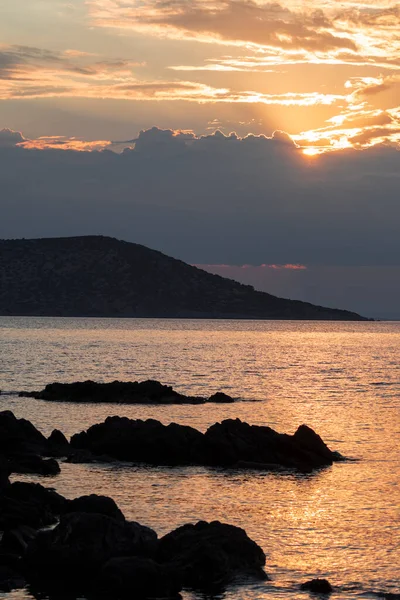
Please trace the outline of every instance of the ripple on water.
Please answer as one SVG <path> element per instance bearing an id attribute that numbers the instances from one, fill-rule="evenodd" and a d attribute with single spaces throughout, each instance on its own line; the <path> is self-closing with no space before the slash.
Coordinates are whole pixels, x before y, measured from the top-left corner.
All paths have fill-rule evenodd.
<path id="1" fill-rule="evenodd" d="M 1 319 L 0 386 L 4 390 L 37 389 L 54 380 L 94 379 L 99 381 L 157 379 L 185 393 L 204 395 L 223 390 L 246 400 L 232 405 L 179 406 L 159 407 L 115 405 L 70 405 L 19 398 L 14 395 L 0 395 L 0 407 L 12 409 L 17 416 L 28 418 L 47 435 L 56 427 L 70 435 L 106 418 L 110 413 L 136 418 L 156 418 L 165 423 L 173 421 L 185 423 L 204 431 L 211 423 L 233 417 L 292 433 L 303 421 L 315 429 L 331 447 L 359 461 L 339 464 L 308 477 L 194 468 L 150 468 L 125 465 L 62 465 L 61 476 L 45 480 L 68 498 L 97 491 L 114 497 L 127 517 L 154 527 L 161 534 L 188 521 L 220 519 L 243 527 L 267 551 L 267 571 L 274 581 L 230 589 L 222 598 L 229 600 L 290 597 L 299 600 L 309 596 L 298 590 L 300 582 L 315 577 L 327 577 L 338 590 L 334 598 L 366 597 L 368 591 L 399 592 L 400 537 L 399 520 L 400 495 L 398 454 L 400 427 L 400 403 L 398 377 L 398 350 L 400 339 L 400 324 L 378 323 L 298 323 L 75 319 Z M 26 600 L 27 593 L 19 591 L 8 596 L 12 600 Z"/>

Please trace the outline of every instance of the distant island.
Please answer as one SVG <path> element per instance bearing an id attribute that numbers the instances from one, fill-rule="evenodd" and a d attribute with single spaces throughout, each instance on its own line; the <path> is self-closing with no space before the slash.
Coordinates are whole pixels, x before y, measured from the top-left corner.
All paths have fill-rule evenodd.
<path id="1" fill-rule="evenodd" d="M 322 307 L 299 301 L 280 298 L 264 292 L 255 291 L 253 287 L 211 274 L 141 245 L 102 236 L 83 236 L 58 238 L 0 240 L 0 316 L 23 316 L 104 317 L 216 318 L 298 320 L 334 320 L 359 321 L 368 319 L 349 311 Z"/>

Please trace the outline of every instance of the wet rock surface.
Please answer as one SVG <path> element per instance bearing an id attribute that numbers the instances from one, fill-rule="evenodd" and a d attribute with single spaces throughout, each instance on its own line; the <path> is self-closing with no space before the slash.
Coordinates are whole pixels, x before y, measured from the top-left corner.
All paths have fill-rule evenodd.
<path id="1" fill-rule="evenodd" d="M 65 383 L 56 383 L 48 384 L 43 390 L 30 392 L 22 391 L 19 395 L 50 401 L 92 403 L 152 404 L 203 404 L 207 402 L 223 403 L 234 402 L 233 398 L 221 392 L 214 394 L 208 398 L 184 395 L 177 392 L 170 386 L 164 385 L 157 381 L 149 380 L 141 382 L 125 382 L 115 381 L 108 383 L 99 383 L 88 380 L 83 382 Z"/>

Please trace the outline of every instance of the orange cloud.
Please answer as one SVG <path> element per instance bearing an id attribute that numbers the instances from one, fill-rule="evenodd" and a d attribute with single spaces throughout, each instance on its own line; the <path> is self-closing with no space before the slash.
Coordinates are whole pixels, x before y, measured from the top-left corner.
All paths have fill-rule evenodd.
<path id="1" fill-rule="evenodd" d="M 340 113 L 329 119 L 326 126 L 313 130 L 301 132 L 292 136 L 298 145 L 304 148 L 304 153 L 310 157 L 324 152 L 348 149 L 355 149 L 359 150 L 378 145 L 389 145 L 398 147 L 400 143 L 400 106 L 382 106 L 382 94 L 395 89 L 398 102 L 400 99 L 400 76 L 379 77 L 359 77 L 348 80 L 345 85 L 346 89 L 350 92 L 346 97 L 347 106 L 342 109 Z M 389 94 L 387 102 L 392 100 L 392 95 Z"/>
<path id="2" fill-rule="evenodd" d="M 175 81 L 157 80 L 153 81 L 138 79 L 132 69 L 141 64 L 123 60 L 117 61 L 104 61 L 88 62 L 87 60 L 71 62 L 69 54 L 49 52 L 41 49 L 16 46 L 3 48 L 0 52 L 0 79 L 2 83 L 0 90 L 0 99 L 36 98 L 47 97 L 72 97 L 147 100 L 183 100 L 203 103 L 207 102 L 244 103 L 287 106 L 302 106 L 331 105 L 343 103 L 345 95 L 316 92 L 303 93 L 289 92 L 279 94 L 263 93 L 253 90 L 244 90 L 234 91 L 226 87 L 217 88 L 203 83 L 181 80 Z"/>
<path id="3" fill-rule="evenodd" d="M 103 140 L 87 141 L 73 137 L 70 138 L 62 136 L 44 136 L 31 140 L 26 140 L 15 145 L 26 149 L 45 150 L 51 149 L 68 150 L 81 152 L 86 151 L 97 151 L 102 150 L 110 146 L 112 142 Z"/>
<path id="4" fill-rule="evenodd" d="M 356 3 L 346 0 L 338 3 L 333 0 L 311 0 L 306 4 L 298 0 L 288 0 L 282 5 L 254 0 L 177 0 L 170 2 L 158 0 L 87 0 L 87 5 L 94 25 L 100 27 L 131 29 L 147 34 L 176 39 L 246 47 L 263 53 L 281 64 L 296 58 L 307 62 L 320 61 L 356 62 L 360 64 L 382 63 L 389 68 L 400 68 L 399 58 L 400 42 L 398 37 L 399 17 L 398 6 L 381 1 L 379 7 L 370 2 Z"/>

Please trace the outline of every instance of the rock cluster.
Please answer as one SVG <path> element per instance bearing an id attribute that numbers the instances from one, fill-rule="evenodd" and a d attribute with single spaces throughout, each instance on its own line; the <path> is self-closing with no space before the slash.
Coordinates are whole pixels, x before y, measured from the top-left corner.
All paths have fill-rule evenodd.
<path id="1" fill-rule="evenodd" d="M 155 531 L 136 522 L 128 522 L 112 498 L 94 495 L 68 500 L 53 490 L 36 483 L 10 482 L 9 474 L 23 472 L 45 474 L 59 473 L 58 461 L 42 457 L 66 457 L 75 462 L 111 457 L 154 464 L 182 465 L 192 463 L 212 466 L 269 468 L 279 466 L 308 470 L 331 464 L 337 457 L 311 429 L 302 425 L 293 436 L 280 434 L 267 427 L 251 426 L 238 420 L 229 420 L 214 425 L 204 434 L 192 428 L 174 424 L 166 426 L 154 420 L 138 421 L 112 416 L 104 422 L 74 436 L 70 442 L 56 429 L 47 439 L 28 421 L 16 418 L 9 410 L 0 413 L 0 592 L 7 592 L 28 585 L 40 596 L 62 593 L 118 599 L 179 598 L 182 588 L 212 593 L 223 590 L 229 583 L 244 577 L 268 578 L 264 571 L 265 553 L 242 529 L 216 521 L 184 525 L 159 539 Z"/>
<path id="2" fill-rule="evenodd" d="M 3 488 L 0 495 L 3 537 L 0 543 L 0 591 L 9 591 L 29 584 L 42 594 L 62 593 L 111 596 L 115 598 L 178 598 L 183 586 L 196 590 L 206 590 L 226 585 L 239 575 L 267 578 L 263 568 L 265 561 L 264 552 L 242 529 L 218 522 L 203 522 L 182 527 L 159 539 L 155 531 L 138 523 L 128 521 L 111 498 L 93 495 L 69 500 L 38 484 L 16 482 Z M 40 528 L 58 521 L 53 529 Z"/>
<path id="3" fill-rule="evenodd" d="M 97 456 L 106 456 L 121 460 L 159 465 L 181 466 L 191 464 L 216 467 L 243 468 L 268 470 L 283 469 L 295 469 L 302 472 L 307 472 L 330 465 L 335 461 L 343 459 L 338 453 L 331 451 L 317 434 L 305 425 L 300 426 L 294 435 L 281 434 L 268 427 L 250 425 L 238 419 L 229 419 L 211 426 L 204 434 L 194 428 L 173 423 L 165 425 L 156 420 L 150 419 L 144 421 L 115 416 L 108 418 L 102 423 L 91 426 L 88 430 L 74 435 L 71 439 L 71 449 Z"/>

